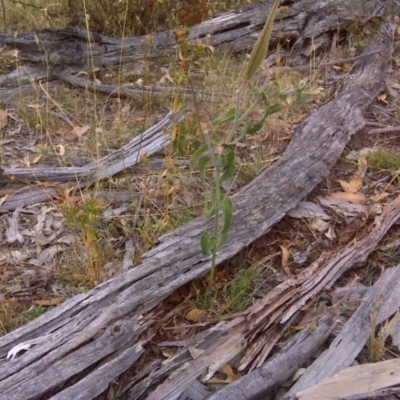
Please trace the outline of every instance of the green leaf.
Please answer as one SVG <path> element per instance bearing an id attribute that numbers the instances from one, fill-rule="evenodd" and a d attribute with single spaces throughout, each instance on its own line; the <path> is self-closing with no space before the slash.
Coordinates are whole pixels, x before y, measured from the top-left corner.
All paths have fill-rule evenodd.
<path id="1" fill-rule="evenodd" d="M 221 164 L 223 168 L 227 168 L 233 164 L 235 156 L 235 154 L 234 150 L 231 150 L 229 153 L 221 155 Z"/>
<path id="2" fill-rule="evenodd" d="M 205 205 L 205 209 L 204 213 L 206 218 L 208 218 L 212 217 L 215 213 L 215 203 L 213 200 L 211 207 L 209 208 L 208 208 L 206 203 Z"/>
<path id="3" fill-rule="evenodd" d="M 248 129 L 247 133 L 250 134 L 254 134 L 259 131 L 262 127 L 265 121 L 266 117 L 254 124 Z"/>
<path id="4" fill-rule="evenodd" d="M 274 105 L 269 107 L 268 110 L 268 114 L 267 116 L 271 115 L 280 111 L 281 109 L 281 105 L 277 104 Z"/>
<path id="5" fill-rule="evenodd" d="M 223 215 L 223 220 L 222 233 L 226 233 L 228 232 L 231 225 L 232 218 L 233 212 L 233 205 L 231 200 L 229 196 L 225 196 L 221 204 L 221 207 Z"/>
<path id="6" fill-rule="evenodd" d="M 222 176 L 220 178 L 220 183 L 221 183 L 227 180 L 235 173 L 236 169 L 237 168 L 233 165 L 230 165 L 224 172 Z"/>
<path id="7" fill-rule="evenodd" d="M 225 113 L 221 115 L 212 121 L 212 124 L 215 125 L 225 123 L 230 121 L 234 119 L 236 110 L 236 108 L 232 108 Z"/>
<path id="8" fill-rule="evenodd" d="M 211 141 L 211 146 L 214 147 L 220 145 L 220 143 L 221 143 L 219 138 L 213 138 Z"/>
<path id="9" fill-rule="evenodd" d="M 210 240 L 210 236 L 208 232 L 206 231 L 202 233 L 201 238 L 201 248 L 203 255 L 208 256 L 209 256 L 211 251 Z"/>
<path id="10" fill-rule="evenodd" d="M 268 48 L 274 20 L 278 11 L 280 0 L 275 0 L 269 16 L 260 35 L 257 40 L 252 52 L 250 58 L 246 71 L 246 81 L 250 80 L 254 75 L 259 67 L 261 63 L 265 58 Z"/>
<path id="11" fill-rule="evenodd" d="M 208 162 L 210 159 L 210 157 L 208 156 L 204 156 L 202 157 L 201 157 L 198 163 L 199 169 L 200 178 L 203 183 L 205 183 L 206 179 L 205 175 L 206 171 L 206 167 Z"/>
<path id="12" fill-rule="evenodd" d="M 228 234 L 226 233 L 222 233 L 220 236 L 219 240 L 217 244 L 217 248 L 219 248 L 223 246 L 226 242 L 228 238 Z"/>
<path id="13" fill-rule="evenodd" d="M 214 236 L 212 236 L 209 241 L 210 249 L 210 254 L 211 252 L 215 247 L 217 244 L 217 238 Z"/>
<path id="14" fill-rule="evenodd" d="M 192 171 L 195 167 L 199 160 L 199 159 L 204 152 L 207 151 L 209 145 L 205 144 L 202 146 L 194 152 L 190 160 L 189 165 L 190 170 Z"/>

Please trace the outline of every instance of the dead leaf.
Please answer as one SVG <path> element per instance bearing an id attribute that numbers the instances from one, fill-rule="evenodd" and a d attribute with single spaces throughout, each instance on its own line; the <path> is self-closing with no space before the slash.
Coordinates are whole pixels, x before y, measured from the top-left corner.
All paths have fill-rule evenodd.
<path id="1" fill-rule="evenodd" d="M 192 358 L 195 359 L 199 357 L 205 350 L 203 349 L 199 349 L 193 346 L 189 346 L 188 349 L 189 352 Z"/>
<path id="2" fill-rule="evenodd" d="M 206 317 L 207 316 L 207 312 L 205 310 L 197 309 L 191 309 L 185 316 L 185 317 L 188 321 L 195 322 L 199 322 L 203 321 Z"/>
<path id="3" fill-rule="evenodd" d="M 50 300 L 36 300 L 32 302 L 32 303 L 36 305 L 47 306 L 54 306 L 64 301 L 65 299 L 62 297 L 57 297 Z"/>
<path id="4" fill-rule="evenodd" d="M 386 99 L 387 95 L 388 94 L 384 93 L 382 94 L 378 96 L 377 95 L 377 100 L 385 104 L 386 106 L 388 103 Z"/>
<path id="5" fill-rule="evenodd" d="M 42 157 L 42 155 L 41 154 L 35 157 L 32 156 L 34 155 L 26 154 L 24 157 L 23 161 L 29 168 L 32 164 L 36 164 Z"/>
<path id="6" fill-rule="evenodd" d="M 8 113 L 6 111 L 2 110 L 0 110 L 0 129 L 1 129 L 7 126 L 8 122 Z"/>
<path id="7" fill-rule="evenodd" d="M 217 377 L 214 377 L 209 380 L 208 379 L 208 383 L 224 383 L 228 384 L 233 382 L 241 378 L 241 374 L 235 374 L 232 369 L 232 367 L 228 364 L 224 364 L 218 371 L 226 375 L 227 376 L 225 379 L 221 379 Z"/>
<path id="8" fill-rule="evenodd" d="M 75 127 L 71 130 L 64 128 L 59 129 L 56 133 L 63 136 L 64 138 L 65 139 L 71 141 L 81 137 L 86 133 L 88 132 L 90 127 L 88 126 L 84 126 L 82 127 Z"/>
<path id="9" fill-rule="evenodd" d="M 24 239 L 23 235 L 19 232 L 18 221 L 18 217 L 21 210 L 20 208 L 14 211 L 13 215 L 9 218 L 8 219 L 8 223 L 9 225 L 5 232 L 7 240 L 7 242 L 11 244 L 16 242 L 17 240 L 20 244 L 24 243 Z"/>
<path id="10" fill-rule="evenodd" d="M 290 277 L 293 275 L 290 270 L 288 266 L 290 255 L 290 253 L 288 249 L 284 246 L 280 246 L 282 245 L 278 246 L 280 247 L 282 252 L 282 256 L 281 263 L 284 270 L 286 274 Z"/>
<path id="11" fill-rule="evenodd" d="M 287 215 L 293 218 L 309 218 L 316 217 L 320 218 L 324 220 L 329 220 L 332 218 L 325 213 L 323 209 L 318 205 L 314 203 L 305 201 L 301 201 L 296 207 L 288 212 Z"/>
<path id="12" fill-rule="evenodd" d="M 358 192 L 362 185 L 362 181 L 361 177 L 358 176 L 354 178 L 349 182 L 348 183 L 344 181 L 340 180 L 339 181 L 340 184 L 342 188 L 345 192 L 355 193 Z"/>
<path id="13" fill-rule="evenodd" d="M 366 199 L 364 194 L 360 192 L 355 193 L 345 192 L 336 192 L 338 193 L 334 193 L 330 196 L 335 200 L 342 201 L 346 201 L 355 204 L 364 204 L 366 203 Z"/>
<path id="14" fill-rule="evenodd" d="M 301 122 L 308 114 L 304 113 L 304 114 L 299 115 L 292 118 L 291 122 L 294 124 L 297 124 Z"/>
<path id="15" fill-rule="evenodd" d="M 331 241 L 336 239 L 336 235 L 334 230 L 333 227 L 329 227 L 329 228 L 326 233 L 325 231 L 325 235 L 329 241 L 330 239 Z"/>
<path id="16" fill-rule="evenodd" d="M 57 145 L 55 146 L 56 152 L 59 156 L 64 156 L 65 152 L 65 147 L 62 145 Z"/>
<path id="17" fill-rule="evenodd" d="M 279 247 L 281 248 L 282 254 L 282 259 L 281 261 L 282 267 L 286 267 L 288 265 L 289 257 L 290 259 L 290 254 L 287 248 L 283 246 L 280 245 Z"/>
<path id="18" fill-rule="evenodd" d="M 66 199 L 66 194 L 63 188 L 58 184 L 57 184 L 50 182 L 45 182 L 37 181 L 36 183 L 41 186 L 46 188 L 47 187 L 54 188 L 57 192 L 60 195 L 61 199 Z"/>
<path id="19" fill-rule="evenodd" d="M 167 358 L 171 358 L 175 353 L 170 349 L 162 349 L 161 352 L 163 356 Z"/>
<path id="20" fill-rule="evenodd" d="M 6 202 L 10 195 L 8 194 L 7 194 L 1 198 L 0 199 L 0 207 Z"/>
<path id="21" fill-rule="evenodd" d="M 368 163 L 365 155 L 360 155 L 358 158 L 357 163 L 358 161 L 358 169 L 361 170 L 362 170 L 368 166 Z"/>
<path id="22" fill-rule="evenodd" d="M 329 229 L 330 225 L 330 224 L 317 217 L 315 217 L 310 219 L 310 226 L 314 231 L 323 232 L 327 231 Z"/>

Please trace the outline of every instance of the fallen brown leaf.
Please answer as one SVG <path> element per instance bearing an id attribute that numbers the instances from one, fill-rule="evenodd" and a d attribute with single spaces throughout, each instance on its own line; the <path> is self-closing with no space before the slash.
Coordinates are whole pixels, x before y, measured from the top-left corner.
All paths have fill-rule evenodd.
<path id="1" fill-rule="evenodd" d="M 228 384 L 233 382 L 243 377 L 239 374 L 235 374 L 232 369 L 232 367 L 228 364 L 224 364 L 218 371 L 226 375 L 228 377 L 225 379 L 221 379 L 217 377 L 214 377 L 209 380 L 208 383 L 224 383 Z"/>
<path id="2" fill-rule="evenodd" d="M 197 309 L 191 309 L 185 316 L 185 317 L 188 321 L 195 322 L 199 322 L 203 321 L 206 317 L 207 313 L 205 310 Z"/>
<path id="3" fill-rule="evenodd" d="M 360 192 L 355 193 L 345 192 L 336 192 L 338 193 L 334 193 L 330 196 L 335 200 L 342 201 L 346 201 L 355 204 L 364 204 L 366 203 L 366 199 L 364 194 Z"/>
<path id="4" fill-rule="evenodd" d="M 362 181 L 361 177 L 358 176 L 354 178 L 349 182 L 347 182 L 340 180 L 339 181 L 339 182 L 342 188 L 345 192 L 355 193 L 358 192 L 362 185 Z"/>
<path id="5" fill-rule="evenodd" d="M 32 303 L 36 305 L 47 306 L 53 306 L 58 304 L 64 301 L 65 299 L 62 297 L 57 297 L 50 300 L 36 300 L 32 302 Z"/>

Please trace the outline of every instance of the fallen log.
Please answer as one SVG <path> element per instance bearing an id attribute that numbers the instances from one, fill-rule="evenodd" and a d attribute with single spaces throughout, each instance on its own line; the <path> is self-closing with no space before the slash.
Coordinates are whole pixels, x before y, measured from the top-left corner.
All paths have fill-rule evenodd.
<path id="1" fill-rule="evenodd" d="M 400 266 L 388 269 L 369 291 L 363 299 L 361 304 L 326 351 L 310 366 L 286 395 L 286 397 L 292 400 L 297 400 L 300 398 L 307 399 L 306 389 L 318 383 L 321 379 L 331 377 L 341 370 L 347 368 L 351 364 L 362 349 L 373 331 L 377 326 L 397 312 L 400 306 L 400 295 L 398 291 L 398 287 L 400 279 Z M 346 397 L 353 393 L 354 386 L 361 390 L 360 395 L 362 392 L 362 385 L 357 385 L 357 379 L 354 375 L 350 388 L 343 385 L 335 394 L 335 389 L 331 387 L 330 397 Z M 322 389 L 321 393 L 325 393 L 328 399 L 328 393 Z M 370 387 L 371 381 L 369 381 L 368 389 L 372 391 Z M 342 393 L 349 389 L 350 393 Z M 305 391 L 303 395 L 299 395 L 301 391 Z M 400 383 L 398 378 L 396 384 Z"/>
<path id="2" fill-rule="evenodd" d="M 361 265 L 400 216 L 400 195 L 384 211 L 381 216 L 377 217 L 371 233 L 343 251 L 322 254 L 317 260 L 295 277 L 287 279 L 276 287 L 261 300 L 240 314 L 224 326 L 219 327 L 217 338 L 212 330 L 207 337 L 203 331 L 202 341 L 209 343 L 206 348 L 200 340 L 199 345 L 204 351 L 194 360 L 188 359 L 181 365 L 149 396 L 147 400 L 161 400 L 165 398 L 176 398 L 195 379 L 201 374 L 203 382 L 209 380 L 219 368 L 245 349 L 246 351 L 240 362 L 239 370 L 243 370 L 251 364 L 251 368 L 259 367 L 259 371 L 270 371 L 270 361 L 263 363 L 286 329 L 285 324 L 305 303 L 333 285 L 343 274 L 355 265 Z M 257 390 L 245 379 L 242 389 L 235 385 L 232 391 L 227 390 L 230 399 L 245 400 L 247 392 L 250 399 L 264 395 L 282 382 L 286 374 L 276 373 L 257 385 Z M 389 317 L 400 305 L 398 296 L 393 297 L 379 318 Z M 370 318 L 356 320 L 362 322 L 361 339 L 367 339 L 365 327 L 370 327 Z M 353 356 L 358 354 L 356 346 L 350 353 L 343 344 L 342 351 L 350 354 L 341 361 L 345 363 Z M 328 362 L 322 373 L 330 372 L 336 366 L 334 362 L 337 358 L 332 357 L 332 363 Z M 352 342 L 353 324 L 346 331 L 346 340 Z M 136 386 L 134 398 L 138 398 L 145 382 Z M 315 375 L 320 373 L 319 362 L 312 370 Z M 397 277 L 398 269 L 389 276 Z M 370 309 L 373 304 L 370 300 L 366 307 Z M 390 282 L 396 288 L 397 279 Z M 369 295 L 370 299 L 376 292 L 372 291 Z M 361 310 L 359 314 L 366 315 L 365 311 Z M 179 362 L 184 354 L 179 354 Z M 166 361 L 165 367 L 171 368 Z M 335 312 L 334 308 L 327 313 Z M 337 350 L 334 345 L 331 351 Z M 206 369 L 208 374 L 203 376 Z M 163 372 L 161 367 L 159 373 Z M 337 365 L 344 365 L 338 362 Z M 385 295 L 389 296 L 389 291 Z"/>
<path id="3" fill-rule="evenodd" d="M 11 181 L 15 179 L 19 181 L 36 182 L 36 186 L 29 186 L 7 197 L 0 206 L 0 213 L 51 199 L 60 195 L 58 188 L 64 189 L 68 182 L 73 184 L 78 188 L 82 189 L 89 184 L 114 175 L 140 162 L 142 155 L 152 156 L 169 145 L 173 127 L 184 117 L 184 113 L 181 111 L 175 114 L 170 112 L 160 121 L 141 134 L 135 137 L 128 143 L 111 154 L 81 167 L 55 167 L 51 166 L 24 168 L 5 168 L 0 171 L 1 176 Z"/>
<path id="4" fill-rule="evenodd" d="M 48 28 L 34 34 L 0 34 L 0 44 L 17 49 L 19 62 L 26 66 L 32 64 L 37 69 L 29 68 L 26 73 L 21 69 L 16 73 L 0 76 L 1 86 L 14 87 L 41 77 L 53 78 L 53 68 L 68 67 L 69 71 L 79 72 L 83 69 L 91 70 L 93 67 L 103 69 L 119 69 L 124 66 L 122 73 L 129 72 L 129 63 L 141 60 L 149 60 L 176 52 L 177 44 L 173 30 L 153 34 L 151 40 L 146 36 L 117 39 L 71 27 L 59 29 L 55 28 Z M 389 5 L 384 2 L 373 0 L 360 0 L 354 5 L 345 0 L 328 1 L 310 0 L 289 0 L 283 3 L 287 7 L 279 12 L 271 36 L 272 46 L 279 42 L 293 44 L 292 52 L 308 57 L 330 43 L 330 32 L 349 28 L 356 22 L 362 24 L 376 17 L 380 18 L 390 13 Z M 270 12 L 273 1 L 269 0 L 243 8 L 239 11 L 227 12 L 190 28 L 188 38 L 193 43 L 199 41 L 207 46 L 221 52 L 241 53 L 252 48 Z M 153 92 L 153 88 L 129 88 L 132 96 L 147 91 Z M 66 72 L 57 72 L 56 77 L 71 82 L 75 79 Z M 118 87 L 112 88 L 108 89 L 118 94 Z"/>
<path id="5" fill-rule="evenodd" d="M 88 345 L 93 351 L 102 347 L 102 333 L 115 323 L 125 319 L 129 320 L 152 309 L 180 286 L 207 273 L 210 267 L 210 260 L 202 255 L 199 244 L 200 235 L 205 230 L 211 230 L 213 222 L 203 217 L 199 217 L 180 228 L 161 237 L 158 245 L 144 255 L 142 263 L 132 270 L 100 285 L 84 295 L 78 295 L 33 321 L 0 339 L 0 357 L 4 357 L 13 347 L 30 340 L 44 338 L 31 350 L 12 361 L 2 361 L 0 368 L 0 399 L 36 399 L 58 394 L 58 399 L 69 399 L 62 390 L 71 390 L 87 376 L 96 372 L 97 363 L 110 362 L 132 346 L 130 340 L 118 345 L 118 354 L 108 354 L 103 358 L 94 360 L 92 365 L 86 365 L 84 370 L 64 369 L 60 367 L 64 360 L 70 362 L 74 355 L 81 361 L 81 346 Z M 263 235 L 319 183 L 327 176 L 353 134 L 365 125 L 363 114 L 383 87 L 391 55 L 393 26 L 387 24 L 382 27 L 381 35 L 365 50 L 370 51 L 382 45 L 382 52 L 360 60 L 355 65 L 335 98 L 314 114 L 305 119 L 297 128 L 287 149 L 279 160 L 233 197 L 234 213 L 229 242 L 218 251 L 217 264 L 228 259 L 259 237 Z M 181 392 L 187 385 L 185 381 L 180 388 Z M 42 381 L 49 383 L 37 384 Z"/>

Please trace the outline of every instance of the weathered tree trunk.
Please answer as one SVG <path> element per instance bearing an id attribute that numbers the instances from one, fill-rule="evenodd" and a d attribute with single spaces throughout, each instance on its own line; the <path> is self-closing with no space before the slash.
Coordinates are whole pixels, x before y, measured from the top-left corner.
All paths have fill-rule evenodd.
<path id="1" fill-rule="evenodd" d="M 120 69 L 122 65 L 126 67 L 130 62 L 145 59 L 147 60 L 175 52 L 177 45 L 173 31 L 160 32 L 153 35 L 151 40 L 144 36 L 120 39 L 112 38 L 74 28 L 55 29 L 51 27 L 35 34 L 22 34 L 16 35 L 0 34 L 0 43 L 19 49 L 18 60 L 25 64 L 32 63 L 37 67 L 26 75 L 25 79 L 52 77 L 52 67 L 66 67 L 77 72 L 85 68 L 100 67 L 98 68 Z M 355 2 L 344 0 L 303 0 L 297 1 L 289 0 L 284 2 L 287 10 L 278 14 L 271 36 L 271 44 L 282 43 L 292 43 L 294 51 L 306 56 L 324 46 L 329 44 L 329 32 L 348 28 L 356 22 L 362 24 L 373 18 L 387 15 L 390 11 L 387 2 L 376 0 L 359 0 Z M 245 8 L 237 12 L 228 12 L 191 28 L 188 36 L 191 41 L 200 41 L 218 51 L 241 52 L 252 48 L 269 14 L 273 1 L 269 0 Z M 23 70 L 18 73 L 0 77 L 1 86 L 16 86 L 25 80 Z"/>

